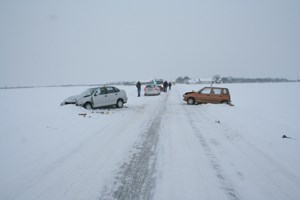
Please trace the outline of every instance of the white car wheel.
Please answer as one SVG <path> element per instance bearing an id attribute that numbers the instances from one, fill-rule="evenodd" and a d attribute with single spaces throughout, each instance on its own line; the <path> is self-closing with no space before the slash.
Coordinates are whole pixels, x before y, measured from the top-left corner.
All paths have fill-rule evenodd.
<path id="1" fill-rule="evenodd" d="M 118 107 L 116 108 L 122 108 L 123 106 L 123 100 L 119 99 L 117 102 L 116 106 Z"/>
<path id="2" fill-rule="evenodd" d="M 85 109 L 90 110 L 92 109 L 92 107 L 91 103 L 86 103 L 84 107 Z"/>

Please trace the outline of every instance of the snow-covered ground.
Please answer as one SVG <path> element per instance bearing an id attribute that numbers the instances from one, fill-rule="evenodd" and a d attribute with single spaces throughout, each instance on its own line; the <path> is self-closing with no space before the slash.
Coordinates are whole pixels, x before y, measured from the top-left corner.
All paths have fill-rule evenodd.
<path id="1" fill-rule="evenodd" d="M 71 105 L 60 107 L 61 101 L 71 95 L 78 94 L 87 87 L 7 89 L 0 90 L 0 200 L 84 200 L 115 199 L 196 200 L 201 199 L 228 200 L 267 200 L 300 199 L 300 130 L 299 126 L 300 112 L 300 83 L 275 83 L 273 84 L 235 84 L 223 85 L 230 89 L 234 106 L 209 104 L 190 106 L 182 101 L 183 92 L 200 89 L 204 85 L 176 85 L 167 93 L 152 97 L 136 97 L 136 90 L 134 86 L 121 86 L 127 93 L 129 100 L 123 109 L 101 109 L 90 111 Z M 282 135 L 291 137 L 283 140 Z"/>

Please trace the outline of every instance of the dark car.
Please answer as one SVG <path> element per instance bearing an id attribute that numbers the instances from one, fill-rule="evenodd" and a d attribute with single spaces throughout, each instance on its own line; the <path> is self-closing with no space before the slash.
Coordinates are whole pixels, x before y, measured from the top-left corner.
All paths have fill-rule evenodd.
<path id="1" fill-rule="evenodd" d="M 164 80 L 162 79 L 154 79 L 153 82 L 153 84 L 157 85 L 159 87 L 160 91 L 161 92 L 165 92 L 164 89 L 164 85 L 163 87 Z"/>

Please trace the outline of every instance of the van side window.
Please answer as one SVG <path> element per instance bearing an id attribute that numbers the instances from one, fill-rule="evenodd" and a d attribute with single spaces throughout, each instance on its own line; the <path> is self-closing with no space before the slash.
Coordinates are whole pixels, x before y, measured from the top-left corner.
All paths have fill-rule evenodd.
<path id="1" fill-rule="evenodd" d="M 202 94 L 210 94 L 211 92 L 211 88 L 205 88 L 199 92 Z"/>
<path id="2" fill-rule="evenodd" d="M 222 93 L 222 89 L 216 88 L 215 87 L 212 91 L 214 92 L 214 94 L 220 95 Z"/>
<path id="3" fill-rule="evenodd" d="M 223 89 L 223 94 L 227 95 L 228 93 L 227 89 Z"/>

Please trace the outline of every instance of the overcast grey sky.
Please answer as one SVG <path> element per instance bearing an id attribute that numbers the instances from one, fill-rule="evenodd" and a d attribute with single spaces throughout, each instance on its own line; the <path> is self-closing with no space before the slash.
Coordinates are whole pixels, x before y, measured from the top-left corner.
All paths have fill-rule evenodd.
<path id="1" fill-rule="evenodd" d="M 103 83 L 112 81 L 135 80 L 147 80 L 153 78 L 164 78 L 170 80 L 185 75 L 192 77 L 212 77 L 215 73 L 222 76 L 245 77 L 282 77 L 292 79 L 296 79 L 300 74 L 300 0 L 292 0 L 190 0 L 67 0 L 0 0 L 0 86 L 35 85 L 93 83 Z"/>

